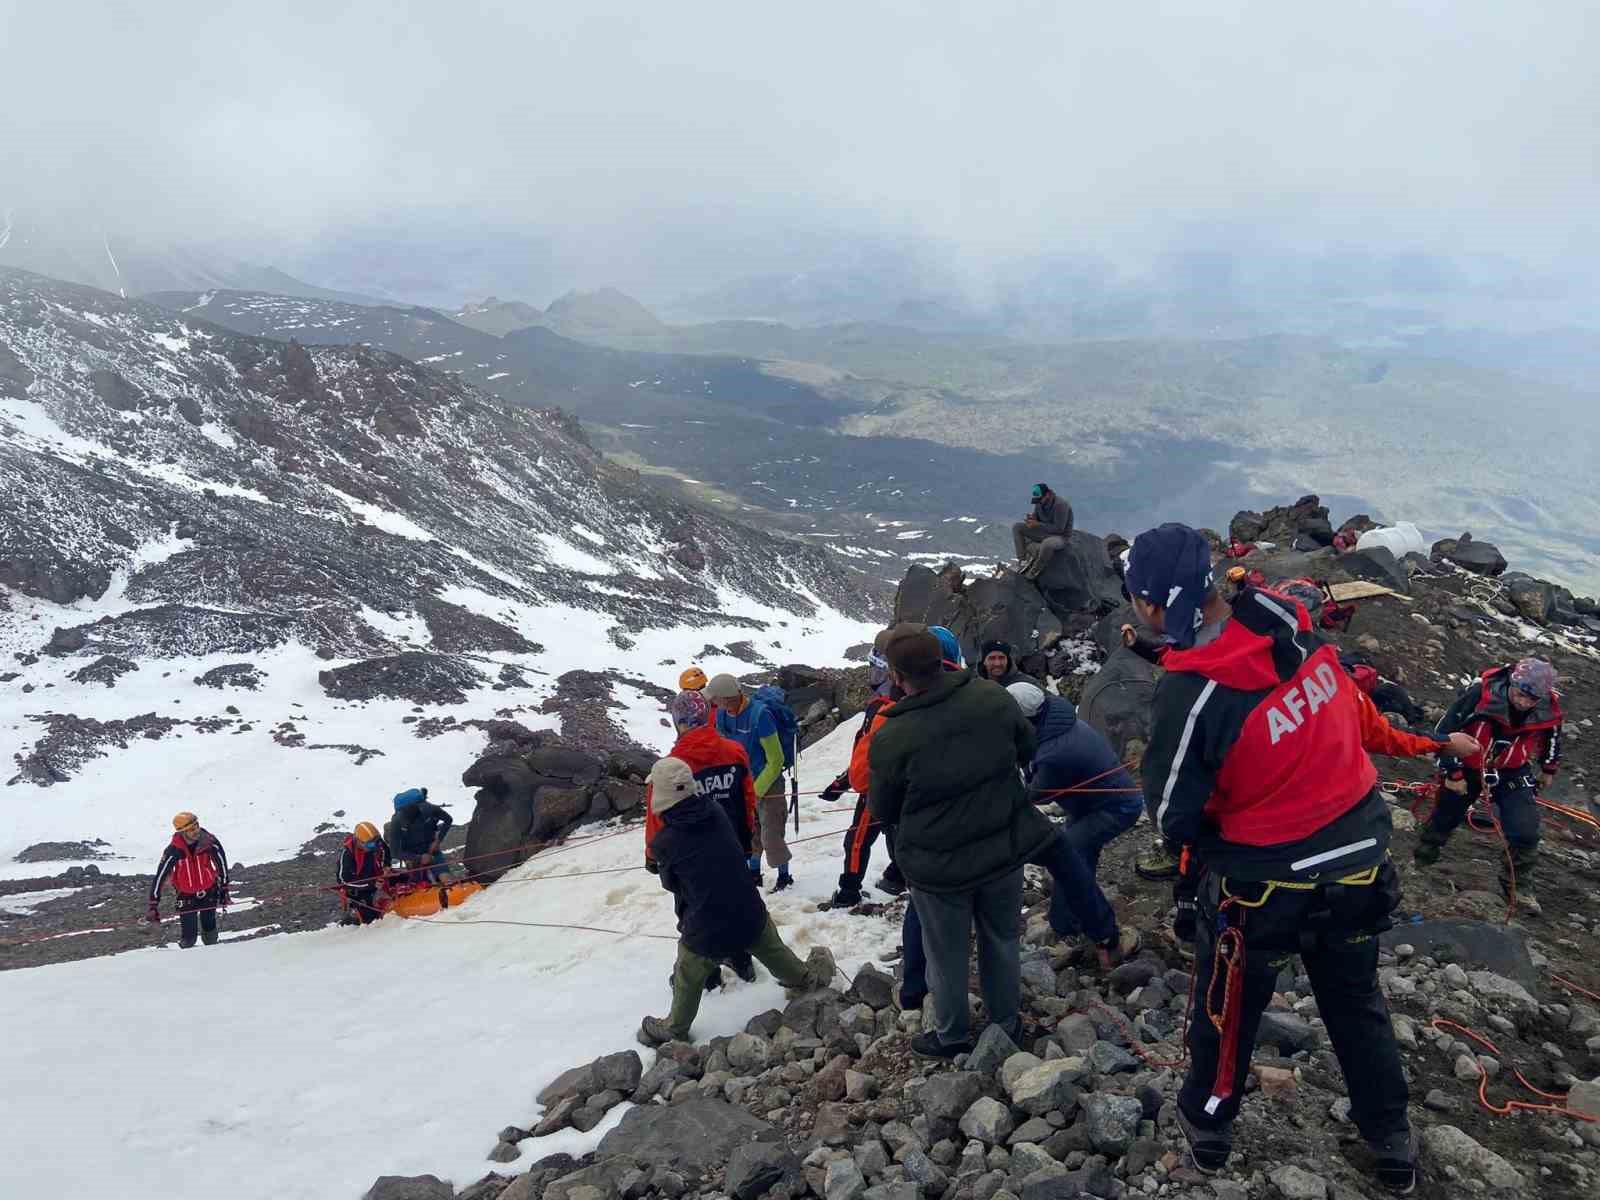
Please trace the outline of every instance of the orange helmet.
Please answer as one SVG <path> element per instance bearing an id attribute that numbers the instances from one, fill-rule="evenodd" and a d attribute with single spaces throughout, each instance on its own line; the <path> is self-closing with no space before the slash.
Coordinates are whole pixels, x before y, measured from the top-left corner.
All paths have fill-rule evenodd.
<path id="1" fill-rule="evenodd" d="M 175 830 L 181 831 L 192 826 L 198 827 L 199 823 L 197 816 L 191 812 L 183 811 L 176 814 L 172 819 L 172 823 Z"/>
<path id="2" fill-rule="evenodd" d="M 681 672 L 678 683 L 681 691 L 700 691 L 707 685 L 707 677 L 702 669 L 698 667 L 691 667 Z"/>
<path id="3" fill-rule="evenodd" d="M 375 841 L 381 836 L 378 829 L 373 823 L 364 821 L 357 824 L 354 829 L 353 834 L 356 841 L 363 844 Z"/>

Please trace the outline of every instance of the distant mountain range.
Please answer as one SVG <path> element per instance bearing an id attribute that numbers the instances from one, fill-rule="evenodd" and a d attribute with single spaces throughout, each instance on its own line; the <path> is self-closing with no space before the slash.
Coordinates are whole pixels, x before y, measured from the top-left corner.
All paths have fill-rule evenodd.
<path id="1" fill-rule="evenodd" d="M 613 288 L 587 292 L 571 291 L 558 298 L 545 311 L 521 301 L 502 301 L 494 297 L 465 305 L 450 315 L 455 321 L 472 328 L 498 336 L 541 325 L 567 337 L 584 340 L 630 339 L 665 334 L 668 327 L 639 301 Z"/>

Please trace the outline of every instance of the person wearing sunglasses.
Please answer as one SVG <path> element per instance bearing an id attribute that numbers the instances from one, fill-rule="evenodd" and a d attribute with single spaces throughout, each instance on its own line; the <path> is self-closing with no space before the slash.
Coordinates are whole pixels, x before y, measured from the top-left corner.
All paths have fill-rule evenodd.
<path id="1" fill-rule="evenodd" d="M 175 815 L 172 822 L 175 831 L 161 858 L 148 896 L 147 919 L 152 924 L 160 924 L 159 903 L 162 888 L 170 879 L 176 896 L 176 908 L 180 925 L 180 948 L 191 948 L 199 937 L 207 946 L 218 942 L 217 912 L 229 903 L 227 857 L 220 841 L 202 826 L 194 813 L 185 811 Z"/>
<path id="2" fill-rule="evenodd" d="M 377 903 L 379 889 L 387 878 L 391 863 L 390 849 L 373 822 L 360 822 L 343 843 L 336 878 L 343 899 L 345 914 L 342 923 L 365 925 L 380 918 L 383 914 Z"/>
<path id="3" fill-rule="evenodd" d="M 1421 828 L 1414 857 L 1419 866 L 1437 864 L 1447 841 L 1476 802 L 1493 803 L 1509 849 L 1509 863 L 1501 856 L 1500 883 L 1508 898 L 1514 890 L 1519 906 L 1530 915 L 1539 916 L 1543 909 L 1536 897 L 1535 872 L 1541 825 L 1537 794 L 1557 773 L 1561 760 L 1564 720 L 1556 671 L 1546 660 L 1529 657 L 1512 665 L 1492 668 L 1463 691 L 1435 728 L 1438 735 L 1465 733 L 1476 740 L 1482 751 L 1466 757 L 1442 756 L 1440 760 L 1441 787 L 1435 811 Z"/>

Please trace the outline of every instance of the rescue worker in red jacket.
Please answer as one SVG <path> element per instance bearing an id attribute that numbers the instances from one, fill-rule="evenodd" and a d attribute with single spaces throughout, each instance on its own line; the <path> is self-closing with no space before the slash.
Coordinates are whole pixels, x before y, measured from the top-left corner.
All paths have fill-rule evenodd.
<path id="1" fill-rule="evenodd" d="M 378 890 L 385 884 L 391 865 L 390 849 L 372 822 L 360 822 L 344 841 L 338 865 L 336 878 L 346 910 L 342 923 L 363 925 L 379 919 L 383 914 L 378 905 Z"/>
<path id="2" fill-rule="evenodd" d="M 1197 1168 L 1214 1173 L 1225 1166 L 1260 1024 L 1284 958 L 1299 953 L 1347 1083 L 1352 1119 L 1373 1151 L 1378 1181 L 1401 1193 L 1414 1186 L 1416 1149 L 1407 1114 L 1409 1092 L 1377 973 L 1378 939 L 1399 901 L 1398 877 L 1389 858 L 1390 816 L 1364 745 L 1360 693 L 1299 604 L 1246 585 L 1228 601 L 1214 587 L 1209 544 L 1191 528 L 1170 523 L 1140 535 L 1132 549 L 1125 578 L 1138 618 L 1169 642 L 1153 707 L 1153 729 L 1142 769 L 1147 808 L 1157 829 L 1188 863 L 1176 888 L 1182 935 L 1197 939 L 1193 1005 L 1189 1023 L 1190 1068 L 1177 1100 L 1178 1118 Z"/>
<path id="3" fill-rule="evenodd" d="M 667 756 L 687 762 L 694 775 L 699 794 L 709 796 L 724 811 L 747 858 L 751 855 L 757 826 L 757 798 L 748 756 L 741 744 L 720 735 L 712 721 L 711 707 L 701 690 L 683 690 L 671 701 L 670 714 L 678 738 Z M 647 868 L 654 867 L 652 845 L 663 819 L 649 805 L 648 787 L 646 798 L 645 851 Z"/>
<path id="4" fill-rule="evenodd" d="M 1540 915 L 1534 876 L 1541 826 L 1537 794 L 1558 772 L 1562 754 L 1563 716 L 1555 669 L 1546 661 L 1527 657 L 1513 665 L 1493 668 L 1462 692 L 1435 728 L 1441 734 L 1464 731 L 1485 748 L 1478 753 L 1441 760 L 1441 788 L 1434 812 L 1422 828 L 1414 856 L 1419 865 L 1436 864 L 1447 840 L 1466 816 L 1471 806 L 1481 800 L 1495 805 L 1510 857 L 1502 856 L 1500 884 L 1508 898 L 1514 889 L 1519 904 L 1532 915 Z"/>
<path id="5" fill-rule="evenodd" d="M 174 815 L 173 822 L 175 832 L 160 860 L 148 898 L 147 920 L 159 925 L 159 899 L 163 887 L 170 878 L 177 899 L 176 908 L 180 924 L 180 948 L 190 948 L 195 944 L 197 933 L 206 945 L 218 942 L 217 911 L 229 903 L 227 858 L 220 841 L 212 834 L 202 828 L 195 814 L 185 811 Z"/>

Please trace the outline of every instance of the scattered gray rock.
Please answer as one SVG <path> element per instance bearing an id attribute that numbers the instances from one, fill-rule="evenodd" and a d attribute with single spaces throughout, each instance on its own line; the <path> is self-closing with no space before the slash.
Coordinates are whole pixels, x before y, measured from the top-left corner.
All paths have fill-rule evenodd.
<path id="1" fill-rule="evenodd" d="M 379 1177 L 363 1196 L 363 1200 L 454 1200 L 454 1187 L 430 1174 L 410 1177 L 387 1176 Z"/>
<path id="2" fill-rule="evenodd" d="M 893 978 L 868 961 L 857 973 L 849 991 L 854 998 L 876 1010 L 888 1008 L 893 1005 L 895 985 Z"/>
<path id="3" fill-rule="evenodd" d="M 981 1097 L 972 1104 L 960 1119 L 959 1128 L 964 1135 L 990 1146 L 1001 1144 L 1008 1138 L 1015 1126 L 1008 1107 L 991 1097 Z"/>
<path id="4" fill-rule="evenodd" d="M 695 1173 L 723 1166 L 736 1146 L 748 1141 L 780 1141 L 780 1134 L 773 1126 L 743 1109 L 719 1099 L 697 1098 L 679 1104 L 632 1107 L 618 1125 L 602 1137 L 596 1152 L 603 1156 L 624 1156 L 641 1166 L 663 1167 L 680 1172 Z"/>
<path id="5" fill-rule="evenodd" d="M 825 1200 L 861 1200 L 867 1186 L 863 1173 L 854 1160 L 850 1159 L 834 1160 L 827 1168 L 823 1193 Z"/>
<path id="6" fill-rule="evenodd" d="M 1422 1131 L 1421 1138 L 1422 1153 L 1439 1171 L 1452 1166 L 1465 1177 L 1481 1180 L 1492 1189 L 1505 1190 L 1521 1188 L 1525 1182 L 1521 1173 L 1502 1157 L 1477 1142 L 1458 1128 L 1448 1125 L 1434 1125 Z"/>
<path id="7" fill-rule="evenodd" d="M 1284 1165 L 1271 1173 L 1270 1179 L 1285 1200 L 1327 1200 L 1327 1184 L 1323 1178 L 1294 1165 Z"/>
<path id="8" fill-rule="evenodd" d="M 1038 1116 L 1054 1110 L 1070 1111 L 1077 1102 L 1080 1084 L 1087 1074 L 1086 1064 L 1079 1058 L 1064 1058 L 1047 1061 L 1016 1078 L 1009 1089 L 1012 1103 L 1028 1114 Z"/>
<path id="9" fill-rule="evenodd" d="M 991 1023 L 985 1029 L 967 1060 L 966 1069 L 989 1075 L 995 1073 L 1009 1057 L 1017 1053 L 1019 1049 L 1011 1038 L 999 1024 Z"/>
<path id="10" fill-rule="evenodd" d="M 1091 1143 L 1096 1150 L 1114 1156 L 1125 1154 L 1137 1133 L 1143 1114 L 1143 1106 L 1133 1097 L 1098 1094 L 1091 1094 L 1083 1100 L 1088 1133 Z"/>
<path id="11" fill-rule="evenodd" d="M 932 1076 L 922 1088 L 919 1098 L 919 1104 L 928 1117 L 957 1123 L 982 1093 L 983 1077 L 974 1071 L 958 1071 Z"/>
<path id="12" fill-rule="evenodd" d="M 801 1165 L 799 1159 L 782 1142 L 754 1142 L 737 1146 L 730 1155 L 725 1173 L 725 1187 L 738 1200 L 755 1200 L 781 1184 L 795 1184 L 801 1180 Z"/>
<path id="13" fill-rule="evenodd" d="M 1282 1054 L 1291 1055 L 1297 1052 L 1316 1048 L 1319 1042 L 1319 1036 L 1316 1030 L 1300 1017 L 1280 1012 L 1268 1012 L 1263 1015 L 1257 1044 L 1276 1046 Z"/>

